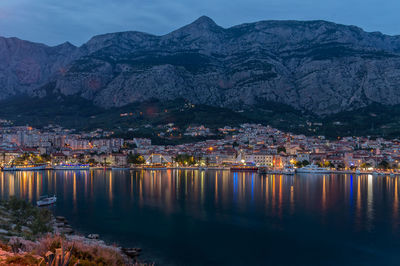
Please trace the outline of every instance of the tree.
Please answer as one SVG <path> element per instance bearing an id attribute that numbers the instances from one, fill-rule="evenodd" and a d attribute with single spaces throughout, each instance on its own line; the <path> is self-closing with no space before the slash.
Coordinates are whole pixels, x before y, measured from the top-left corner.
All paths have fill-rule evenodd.
<path id="1" fill-rule="evenodd" d="M 93 165 L 97 164 L 96 163 L 96 161 L 92 158 L 91 158 L 87 160 L 87 163 L 92 166 Z"/>
<path id="2" fill-rule="evenodd" d="M 310 164 L 311 163 L 307 160 L 303 160 L 302 163 L 303 166 L 306 166 Z"/>
<path id="3" fill-rule="evenodd" d="M 286 148 L 283 146 L 279 146 L 277 149 L 277 150 L 278 155 L 281 151 L 282 152 L 286 153 Z"/>
<path id="4" fill-rule="evenodd" d="M 364 169 L 372 167 L 373 166 L 369 163 L 362 163 L 360 166 L 360 168 Z"/>
<path id="5" fill-rule="evenodd" d="M 344 169 L 345 167 L 346 166 L 342 163 L 340 163 L 337 165 L 337 169 Z"/>
<path id="6" fill-rule="evenodd" d="M 388 169 L 390 166 L 388 162 L 384 160 L 382 160 L 378 165 L 378 167 L 384 169 Z"/>
<path id="7" fill-rule="evenodd" d="M 139 154 L 134 154 L 130 153 L 128 156 L 127 161 L 130 164 L 144 164 L 145 162 L 145 161 L 144 157 Z"/>
<path id="8" fill-rule="evenodd" d="M 51 156 L 48 154 L 41 154 L 41 158 L 44 159 L 42 160 L 46 162 L 51 161 Z"/>
<path id="9" fill-rule="evenodd" d="M 20 165 L 25 163 L 29 161 L 30 159 L 30 154 L 26 153 L 25 153 L 20 156 L 14 159 L 13 163 L 17 165 Z"/>
<path id="10" fill-rule="evenodd" d="M 297 161 L 293 164 L 298 168 L 301 168 L 303 166 L 302 163 L 303 162 Z"/>
<path id="11" fill-rule="evenodd" d="M 196 161 L 194 157 L 194 156 L 187 154 L 179 154 L 174 158 L 175 162 L 176 162 L 181 165 L 193 165 L 197 162 Z"/>
<path id="12" fill-rule="evenodd" d="M 77 158 L 79 163 L 84 163 L 84 160 L 85 158 L 83 154 L 79 154 L 78 158 Z"/>
<path id="13" fill-rule="evenodd" d="M 330 161 L 325 161 L 324 163 L 324 167 L 326 167 L 330 168 L 334 167 L 333 163 Z"/>
<path id="14" fill-rule="evenodd" d="M 137 148 L 136 144 L 134 143 L 132 143 L 124 142 L 123 147 L 125 149 L 130 149 Z"/>

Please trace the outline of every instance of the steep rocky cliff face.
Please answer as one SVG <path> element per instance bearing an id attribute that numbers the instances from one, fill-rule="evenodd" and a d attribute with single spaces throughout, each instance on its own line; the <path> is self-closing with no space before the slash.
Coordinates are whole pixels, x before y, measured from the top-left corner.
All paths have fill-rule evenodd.
<path id="1" fill-rule="evenodd" d="M 69 95 L 78 95 L 104 107 L 121 106 L 134 102 L 154 98 L 165 100 L 184 98 L 192 102 L 238 109 L 265 101 L 281 102 L 302 110 L 322 115 L 359 108 L 375 102 L 389 105 L 400 104 L 400 37 L 384 35 L 380 33 L 367 33 L 357 27 L 340 25 L 323 21 L 266 21 L 236 26 L 226 29 L 216 25 L 209 17 L 202 17 L 191 24 L 163 36 L 158 36 L 137 32 L 123 32 L 96 36 L 79 48 L 66 44 L 54 48 L 12 39 L 0 39 L 0 55 L 7 60 L 0 62 L 0 86 L 2 98 L 21 93 L 43 96 L 47 93 L 41 86 L 52 80 L 54 92 Z"/>
<path id="2" fill-rule="evenodd" d="M 78 48 L 69 43 L 65 43 L 58 46 L 51 47 L 41 44 L 33 43 L 15 38 L 4 38 L 0 37 L 0 99 L 5 99 L 11 96 L 22 94 L 26 94 L 31 95 L 35 89 L 49 82 L 51 79 L 63 74 L 67 71 L 66 67 L 70 62 L 79 57 L 79 53 Z"/>

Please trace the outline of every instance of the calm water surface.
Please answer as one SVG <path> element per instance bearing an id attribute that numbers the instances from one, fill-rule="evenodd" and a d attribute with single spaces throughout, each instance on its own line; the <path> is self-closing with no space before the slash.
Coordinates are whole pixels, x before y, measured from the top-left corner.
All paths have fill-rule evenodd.
<path id="1" fill-rule="evenodd" d="M 52 209 L 56 215 L 66 216 L 71 224 L 82 233 L 99 233 L 106 241 L 119 243 L 125 246 L 138 246 L 143 248 L 143 259 L 156 261 L 161 265 L 400 265 L 399 178 L 343 175 L 307 175 L 287 176 L 273 175 L 261 176 L 250 173 L 233 173 L 221 171 L 166 170 L 156 171 L 100 171 L 34 172 L 0 173 L 0 199 L 14 195 L 34 202 L 42 194 L 57 194 L 58 202 Z"/>

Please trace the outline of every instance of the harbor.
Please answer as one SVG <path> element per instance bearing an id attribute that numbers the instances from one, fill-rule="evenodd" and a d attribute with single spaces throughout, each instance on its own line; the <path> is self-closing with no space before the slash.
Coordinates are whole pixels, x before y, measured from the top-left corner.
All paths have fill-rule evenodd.
<path id="1" fill-rule="evenodd" d="M 47 208 L 56 216 L 64 216 L 71 228 L 83 235 L 98 234 L 107 243 L 116 243 L 125 247 L 140 247 L 143 251 L 139 259 L 154 262 L 158 265 L 172 264 L 187 265 L 195 261 L 204 265 L 226 264 L 235 265 L 268 263 L 275 264 L 315 264 L 319 265 L 334 264 L 348 265 L 377 263 L 381 265 L 389 265 L 400 258 L 396 245 L 400 244 L 400 228 L 396 219 L 400 214 L 400 177 L 346 174 L 299 174 L 291 175 L 265 174 L 259 175 L 255 172 L 215 170 L 176 169 L 156 170 L 99 170 L 86 171 L 25 171 L 0 173 L 0 199 L 7 199 L 10 195 L 35 203 L 43 195 L 57 195 L 57 202 Z M 230 256 L 239 245 L 242 249 L 238 255 Z M 314 256 L 317 249 L 321 256 Z"/>
<path id="2" fill-rule="evenodd" d="M 186 167 L 159 165 L 153 166 L 149 165 L 129 167 L 117 167 L 105 166 L 107 167 L 98 166 L 92 167 L 88 165 L 70 164 L 64 164 L 58 166 L 36 165 L 29 165 L 6 167 L 1 168 L 0 170 L 5 172 L 26 171 L 78 171 L 101 170 L 128 171 L 148 170 L 152 171 L 163 170 L 182 170 L 205 171 L 216 171 L 243 172 L 254 172 L 261 175 L 283 175 L 306 174 L 346 174 L 361 175 L 384 176 L 400 176 L 400 170 L 395 170 L 388 171 L 382 170 L 340 170 L 329 168 L 325 168 L 316 166 L 300 168 L 275 168 L 250 166 L 246 165 L 222 166 L 201 167 L 197 166 Z"/>

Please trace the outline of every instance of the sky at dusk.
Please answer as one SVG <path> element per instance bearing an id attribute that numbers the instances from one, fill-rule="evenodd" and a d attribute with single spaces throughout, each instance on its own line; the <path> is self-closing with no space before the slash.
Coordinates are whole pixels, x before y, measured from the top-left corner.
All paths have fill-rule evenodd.
<path id="1" fill-rule="evenodd" d="M 263 20 L 314 20 L 319 19 L 358 26 L 367 31 L 380 31 L 387 34 L 396 35 L 400 34 L 400 18 L 399 14 L 400 6 L 400 0 L 264 0 L 122 0 L 0 0 L 0 36 L 11 37 L 17 37 L 22 39 L 54 45 L 69 41 L 76 45 L 80 45 L 95 35 L 112 32 L 132 30 L 146 32 L 158 35 L 165 34 L 191 22 L 202 15 L 206 15 L 210 17 L 218 24 L 224 27 L 228 27 L 242 23 Z"/>

